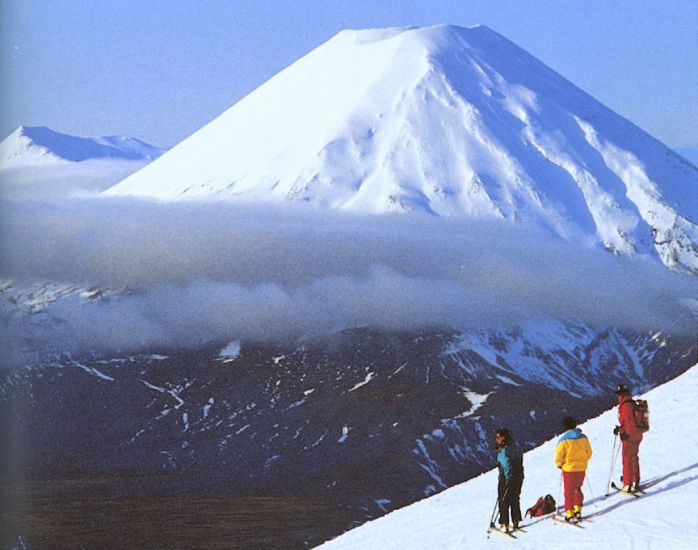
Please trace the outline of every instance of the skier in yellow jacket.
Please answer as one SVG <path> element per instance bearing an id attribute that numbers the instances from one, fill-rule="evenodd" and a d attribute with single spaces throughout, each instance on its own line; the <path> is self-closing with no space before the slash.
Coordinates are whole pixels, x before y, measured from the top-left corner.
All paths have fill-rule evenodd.
<path id="1" fill-rule="evenodd" d="M 572 417 L 567 417 L 561 422 L 565 431 L 558 441 L 555 451 L 555 465 L 562 470 L 564 486 L 565 510 L 565 521 L 579 522 L 582 518 L 582 508 L 584 497 L 582 489 L 588 462 L 592 455 L 592 450 L 588 439 L 577 426 L 576 420 Z"/>

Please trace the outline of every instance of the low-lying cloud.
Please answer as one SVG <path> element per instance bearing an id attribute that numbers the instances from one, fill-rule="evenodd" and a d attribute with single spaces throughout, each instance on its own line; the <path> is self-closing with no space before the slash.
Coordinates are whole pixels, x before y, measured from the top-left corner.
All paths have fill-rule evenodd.
<path id="1" fill-rule="evenodd" d="M 44 200 L 62 200 L 70 196 L 76 197 L 94 195 L 112 186 L 148 163 L 147 160 L 95 159 L 78 162 L 59 162 L 38 166 L 31 166 L 8 168 L 0 168 L 0 208 L 4 210 L 12 205 L 12 201 L 23 200 L 32 200 L 39 196 Z"/>
<path id="2" fill-rule="evenodd" d="M 128 199 L 83 198 L 46 201 L 4 201 L 0 232 L 2 240 L 0 277 L 13 279 L 18 286 L 50 281 L 119 290 L 108 299 L 89 302 L 75 294 L 55 301 L 45 309 L 47 322 L 19 315 L 5 302 L 5 344 L 17 347 L 26 343 L 28 332 L 47 349 L 80 352 L 88 350 L 105 351 L 194 346 L 236 339 L 286 343 L 358 326 L 375 326 L 398 331 L 437 327 L 467 330 L 520 325 L 529 321 L 548 318 L 580 320 L 593 325 L 686 334 L 694 329 L 694 321 L 681 302 L 695 294 L 695 280 L 678 275 L 647 259 L 629 259 L 559 241 L 520 226 L 464 222 L 414 215 L 366 217 L 304 209 L 218 203 L 161 203 Z"/>

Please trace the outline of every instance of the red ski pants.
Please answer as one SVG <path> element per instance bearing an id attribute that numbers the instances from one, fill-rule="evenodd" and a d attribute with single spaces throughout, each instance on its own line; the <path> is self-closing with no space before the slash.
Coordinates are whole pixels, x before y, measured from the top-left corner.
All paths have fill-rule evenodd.
<path id="1" fill-rule="evenodd" d="M 623 484 L 628 485 L 635 483 L 639 484 L 640 478 L 639 453 L 639 448 L 641 441 L 624 440 L 622 444 L 623 474 Z"/>
<path id="2" fill-rule="evenodd" d="M 565 510 L 573 510 L 574 506 L 578 506 L 581 508 L 584 498 L 582 488 L 585 477 L 585 472 L 569 472 L 563 471 L 564 496 L 565 504 Z"/>

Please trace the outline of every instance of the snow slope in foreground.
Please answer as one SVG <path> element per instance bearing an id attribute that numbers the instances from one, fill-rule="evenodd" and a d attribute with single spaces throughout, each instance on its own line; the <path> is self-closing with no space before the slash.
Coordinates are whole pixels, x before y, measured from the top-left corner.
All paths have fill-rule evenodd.
<path id="1" fill-rule="evenodd" d="M 516 541 L 493 532 L 488 540 L 486 532 L 496 498 L 497 470 L 493 470 L 467 482 L 359 527 L 321 546 L 328 549 L 406 549 L 547 548 L 695 548 L 698 543 L 698 501 L 695 496 L 698 489 L 698 443 L 692 423 L 695 416 L 695 397 L 698 393 L 698 368 L 698 364 L 681 376 L 647 393 L 650 406 L 652 430 L 645 437 L 640 450 L 642 480 L 649 485 L 646 494 L 639 499 L 615 493 L 604 499 L 609 476 L 613 444 L 612 429 L 616 422 L 616 408 L 584 424 L 581 429 L 589 436 L 594 451 L 585 482 L 585 513 L 590 519 L 582 529 L 557 523 L 547 518 L 528 519 L 523 523 L 529 525 L 525 533 L 519 533 Z M 557 437 L 526 454 L 524 459 L 525 475 L 521 503 L 524 510 L 533 504 L 538 497 L 550 492 L 561 505 L 560 476 L 552 461 Z M 617 480 L 620 474 L 620 456 L 612 476 Z"/>

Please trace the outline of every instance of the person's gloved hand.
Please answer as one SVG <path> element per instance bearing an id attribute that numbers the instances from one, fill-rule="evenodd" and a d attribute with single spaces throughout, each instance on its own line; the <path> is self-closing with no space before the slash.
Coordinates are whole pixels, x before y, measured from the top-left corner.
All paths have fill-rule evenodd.
<path id="1" fill-rule="evenodd" d="M 629 439 L 629 436 L 627 434 L 623 433 L 620 434 L 620 439 L 623 441 L 625 441 Z"/>

